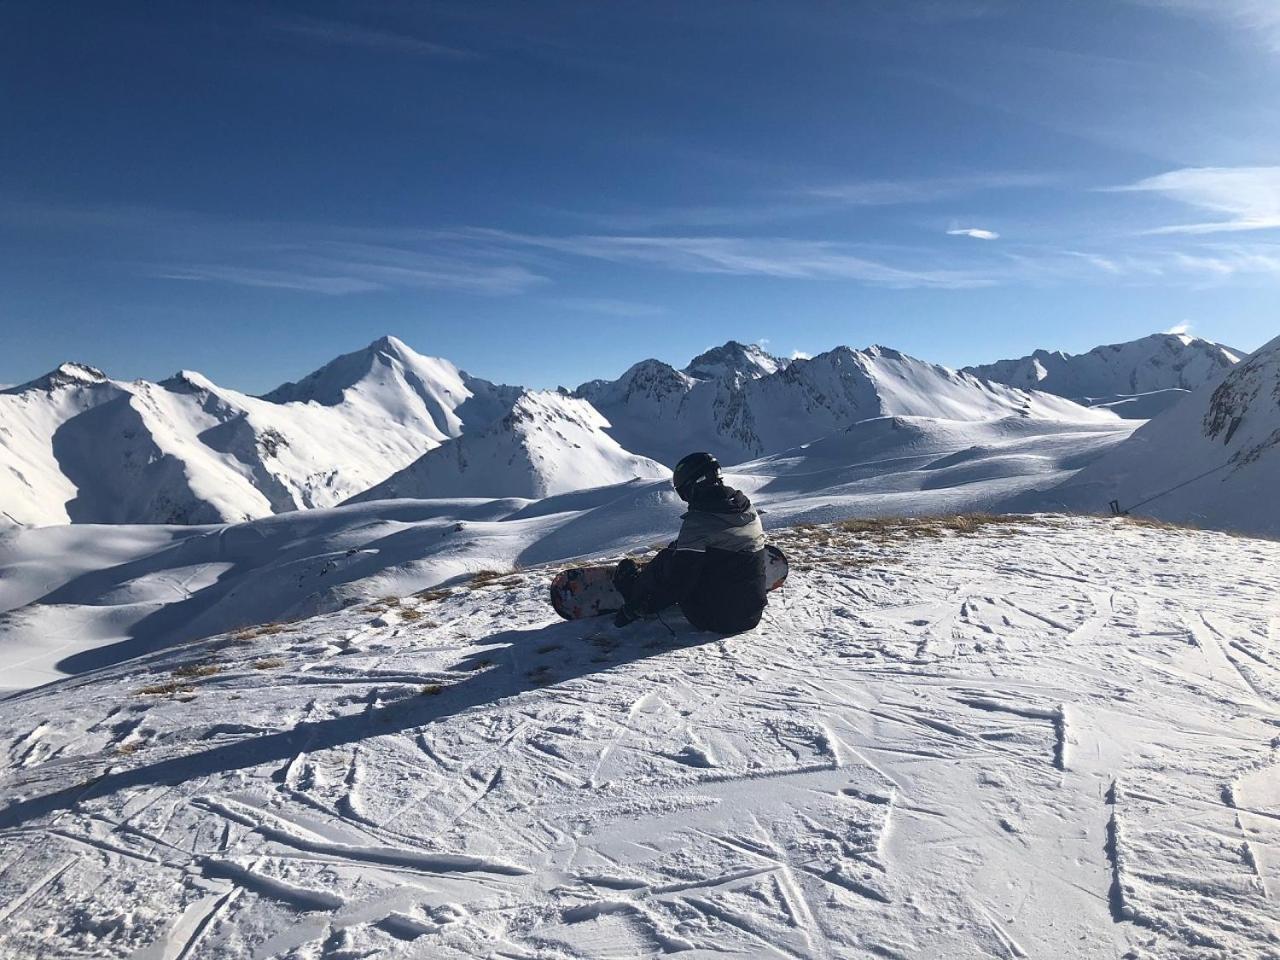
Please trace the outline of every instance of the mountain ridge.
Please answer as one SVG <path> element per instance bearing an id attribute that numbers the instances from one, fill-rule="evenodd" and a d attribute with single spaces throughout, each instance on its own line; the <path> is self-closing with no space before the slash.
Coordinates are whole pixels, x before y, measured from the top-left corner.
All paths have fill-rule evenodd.
<path id="1" fill-rule="evenodd" d="M 1247 354 L 1214 342 L 1186 334 L 1160 333 L 1117 344 L 1101 345 L 1081 354 L 1039 349 L 1024 357 L 965 367 L 965 371 L 985 379 L 1020 387 L 1037 389 L 1082 402 L 1092 399 L 1128 397 L 1171 389 L 1190 391 L 1223 373 Z"/>
<path id="2" fill-rule="evenodd" d="M 27 383 L 0 391 L 0 523 L 21 525 L 75 522 L 231 522 L 350 501 L 378 487 L 437 448 L 470 436 L 457 450 L 487 445 L 509 487 L 484 490 L 494 496 L 565 490 L 557 476 L 590 486 L 614 483 L 630 470 L 646 476 L 653 462 L 671 464 L 691 449 L 708 449 L 728 464 L 769 456 L 877 417 L 932 417 L 961 422 L 1026 417 L 1034 420 L 1097 423 L 1115 417 L 1110 408 L 1133 415 L 1150 414 L 1182 396 L 1177 387 L 1139 398 L 1121 397 L 1091 410 L 1050 392 L 1023 390 L 917 359 L 885 346 L 835 347 L 812 358 L 786 360 L 770 355 L 762 346 L 732 340 L 698 354 L 682 369 L 653 358 L 635 363 L 617 379 L 588 381 L 553 405 L 575 400 L 591 410 L 541 412 L 544 441 L 498 433 L 480 445 L 477 437 L 509 416 L 524 397 L 550 394 L 475 378 L 446 359 L 421 355 L 389 334 L 257 397 L 220 386 L 199 372 L 184 369 L 160 382 L 115 380 L 94 366 L 70 361 Z M 556 416 L 573 425 L 578 449 L 556 436 Z M 599 471 L 547 467 L 558 458 L 593 462 Z M 519 451 L 546 448 L 541 467 Z M 417 495 L 432 496 L 431 488 L 410 484 Z"/>

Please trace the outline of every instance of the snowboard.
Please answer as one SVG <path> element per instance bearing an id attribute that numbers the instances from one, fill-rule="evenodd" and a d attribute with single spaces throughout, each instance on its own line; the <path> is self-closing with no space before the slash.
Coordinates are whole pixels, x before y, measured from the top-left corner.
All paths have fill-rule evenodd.
<path id="1" fill-rule="evenodd" d="M 623 596 L 613 587 L 612 577 L 616 564 L 572 568 L 558 573 L 553 580 L 550 588 L 551 602 L 556 612 L 566 620 L 582 619 L 614 613 L 624 606 Z M 766 580 L 770 591 L 780 588 L 786 580 L 789 570 L 788 561 L 780 549 L 772 545 L 766 545 Z"/>

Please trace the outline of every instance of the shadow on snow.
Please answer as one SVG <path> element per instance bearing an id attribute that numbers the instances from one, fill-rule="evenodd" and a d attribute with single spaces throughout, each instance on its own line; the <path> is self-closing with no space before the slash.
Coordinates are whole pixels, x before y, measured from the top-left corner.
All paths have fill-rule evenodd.
<path id="1" fill-rule="evenodd" d="M 722 635 L 695 631 L 682 617 L 675 613 L 663 621 L 649 621 L 618 632 L 601 620 L 559 622 L 538 628 L 501 631 L 476 642 L 480 648 L 452 668 L 478 671 L 459 682 L 444 686 L 439 695 L 413 695 L 384 706 L 368 707 L 357 713 L 297 724 L 288 730 L 246 738 L 100 776 L 48 794 L 17 801 L 0 810 L 0 829 L 14 828 L 47 815 L 132 788 L 179 784 L 261 765 L 282 764 L 272 778 L 282 783 L 285 768 L 300 753 L 317 752 L 373 738 L 420 730 L 440 720 L 542 688 L 549 688 L 665 652 L 722 641 Z M 216 696 L 216 681 L 200 687 L 203 696 Z M 536 662 L 546 672 L 530 671 Z"/>

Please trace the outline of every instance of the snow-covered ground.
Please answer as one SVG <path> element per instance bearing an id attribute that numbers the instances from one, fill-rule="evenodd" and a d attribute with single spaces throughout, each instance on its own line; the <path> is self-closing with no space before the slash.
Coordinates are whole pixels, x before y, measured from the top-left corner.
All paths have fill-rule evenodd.
<path id="1" fill-rule="evenodd" d="M 10 530 L 0 540 L 0 688 L 24 688 L 236 627 L 336 610 L 347 603 L 435 586 L 480 570 L 553 561 L 672 539 L 683 508 L 666 480 L 645 480 L 555 495 L 542 499 L 395 500 L 289 513 L 232 526 L 80 525 Z M 1018 417 L 984 423 L 890 416 L 861 423 L 836 435 L 742 467 L 730 476 L 764 509 L 766 526 L 854 517 L 1001 509 L 1013 497 L 1054 486 L 1128 437 L 1135 424 L 1108 417 L 1087 425 Z"/>
<path id="2" fill-rule="evenodd" d="M 942 524 L 775 531 L 794 568 L 756 632 L 724 640 L 694 633 L 678 616 L 617 630 L 597 622 L 558 622 L 544 598 L 549 569 L 533 568 L 422 596 L 402 595 L 304 621 L 207 639 L 0 700 L 0 737 L 8 747 L 0 794 L 0 956 L 164 958 L 269 957 L 808 957 L 1263 958 L 1280 956 L 1280 544 L 1101 520 L 1042 518 L 987 525 Z M 167 527 L 146 550 L 178 535 Z"/>

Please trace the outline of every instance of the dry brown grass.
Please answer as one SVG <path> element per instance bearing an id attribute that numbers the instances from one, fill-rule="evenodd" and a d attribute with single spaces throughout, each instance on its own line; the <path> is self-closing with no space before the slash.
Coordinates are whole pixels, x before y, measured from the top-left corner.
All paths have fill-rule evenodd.
<path id="1" fill-rule="evenodd" d="M 403 620 L 409 622 L 414 622 L 423 618 L 424 614 L 419 610 L 411 608 L 405 608 L 400 611 L 400 615 Z"/>
<path id="2" fill-rule="evenodd" d="M 470 589 L 476 589 L 493 584 L 500 579 L 509 575 L 510 571 L 500 571 L 489 569 L 482 569 L 474 573 L 466 586 Z"/>
<path id="3" fill-rule="evenodd" d="M 1046 522 L 1041 518 L 1013 515 L 971 514 L 910 518 L 856 518 L 828 523 L 807 523 L 771 531 L 769 538 L 789 552 L 792 570 L 798 572 L 835 569 L 848 570 L 901 562 L 904 556 L 898 548 L 914 540 L 982 534 L 1004 537 L 1016 535 L 1019 527 Z"/>
<path id="4" fill-rule="evenodd" d="M 285 660 L 278 658 L 266 658 L 255 661 L 251 665 L 254 670 L 265 670 L 276 669 L 285 665 Z"/>
<path id="5" fill-rule="evenodd" d="M 1017 515 L 998 515 L 979 513 L 915 518 L 857 518 L 838 522 L 832 525 L 842 532 L 871 537 L 940 537 L 948 534 L 969 535 L 995 527 L 1007 528 L 1013 526 L 1039 522 L 1036 518 Z"/>
<path id="6" fill-rule="evenodd" d="M 193 663 L 180 666 L 172 671 L 173 676 L 188 679 L 193 679 L 211 676 L 222 672 L 223 667 L 219 665 L 210 663 Z"/>
<path id="7" fill-rule="evenodd" d="M 425 684 L 421 689 L 421 694 L 427 696 L 437 696 L 443 692 L 443 686 L 437 683 Z"/>
<path id="8" fill-rule="evenodd" d="M 116 750 L 117 754 L 126 756 L 134 754 L 140 749 L 142 745 L 141 741 L 131 741 L 133 742 L 124 743 L 117 745 Z"/>
<path id="9" fill-rule="evenodd" d="M 136 691 L 136 695 L 159 696 L 175 696 L 183 694 L 192 694 L 196 691 L 193 685 L 179 682 L 176 679 L 147 686 Z"/>
<path id="10" fill-rule="evenodd" d="M 413 595 L 417 598 L 427 602 L 434 602 L 448 598 L 453 591 L 446 589 L 431 588 L 419 592 Z"/>
<path id="11" fill-rule="evenodd" d="M 236 642 L 243 642 L 284 632 L 290 628 L 289 624 L 282 622 L 271 622 L 256 626 L 244 628 L 233 634 L 232 640 Z"/>

